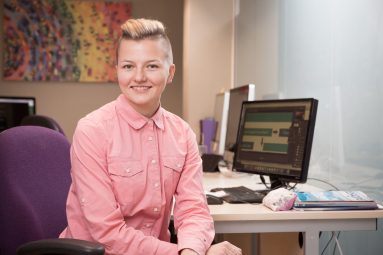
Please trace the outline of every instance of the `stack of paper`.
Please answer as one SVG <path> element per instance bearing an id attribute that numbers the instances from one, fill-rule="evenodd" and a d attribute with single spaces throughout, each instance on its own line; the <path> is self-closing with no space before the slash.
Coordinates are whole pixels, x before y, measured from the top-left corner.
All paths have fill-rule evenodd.
<path id="1" fill-rule="evenodd" d="M 305 210 L 356 210 L 377 209 L 378 207 L 377 203 L 366 195 L 363 191 L 324 191 L 322 192 L 297 192 L 297 198 L 294 204 L 294 209 Z"/>

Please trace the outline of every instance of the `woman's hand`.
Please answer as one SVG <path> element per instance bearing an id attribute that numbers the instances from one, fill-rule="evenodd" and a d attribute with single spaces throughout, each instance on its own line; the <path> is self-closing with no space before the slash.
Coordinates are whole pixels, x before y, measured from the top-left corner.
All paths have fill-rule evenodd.
<path id="1" fill-rule="evenodd" d="M 207 255 L 242 255 L 242 250 L 239 248 L 226 241 L 220 243 L 218 243 L 211 246 L 208 250 L 206 254 Z"/>

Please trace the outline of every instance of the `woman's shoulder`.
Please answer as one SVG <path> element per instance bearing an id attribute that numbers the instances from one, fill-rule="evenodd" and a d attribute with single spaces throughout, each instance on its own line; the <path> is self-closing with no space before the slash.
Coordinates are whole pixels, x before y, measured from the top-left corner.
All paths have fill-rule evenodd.
<path id="1" fill-rule="evenodd" d="M 116 101 L 112 101 L 89 113 L 85 116 L 79 120 L 78 125 L 84 128 L 88 127 L 89 128 L 95 127 L 99 128 L 102 126 L 106 125 L 106 124 L 114 119 L 116 114 L 115 113 L 115 109 Z"/>
<path id="2" fill-rule="evenodd" d="M 171 123 L 172 123 L 186 127 L 189 127 L 189 124 L 183 119 L 179 116 L 167 110 L 163 109 L 163 113 L 165 120 Z"/>

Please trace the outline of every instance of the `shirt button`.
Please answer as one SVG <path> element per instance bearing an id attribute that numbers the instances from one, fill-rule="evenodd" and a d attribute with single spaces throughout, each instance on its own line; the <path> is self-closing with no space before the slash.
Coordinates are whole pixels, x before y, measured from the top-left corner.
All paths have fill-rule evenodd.
<path id="1" fill-rule="evenodd" d="M 148 138 L 148 141 L 152 141 L 153 139 L 152 135 L 151 137 L 150 135 Z"/>
<path id="2" fill-rule="evenodd" d="M 151 224 L 150 223 L 146 223 L 145 226 L 147 227 L 151 227 Z"/>
<path id="3" fill-rule="evenodd" d="M 152 160 L 151 161 L 152 164 L 156 164 L 156 160 L 154 159 Z"/>
<path id="4" fill-rule="evenodd" d="M 125 170 L 126 173 L 130 173 L 131 170 L 129 168 Z"/>
<path id="5" fill-rule="evenodd" d="M 156 187 L 159 187 L 159 183 L 155 183 L 154 186 L 154 187 L 158 188 Z"/>
<path id="6" fill-rule="evenodd" d="M 158 212 L 159 211 L 157 207 L 156 206 L 153 210 L 154 212 Z"/>
<path id="7" fill-rule="evenodd" d="M 182 165 L 180 163 L 177 163 L 176 165 L 179 169 Z"/>

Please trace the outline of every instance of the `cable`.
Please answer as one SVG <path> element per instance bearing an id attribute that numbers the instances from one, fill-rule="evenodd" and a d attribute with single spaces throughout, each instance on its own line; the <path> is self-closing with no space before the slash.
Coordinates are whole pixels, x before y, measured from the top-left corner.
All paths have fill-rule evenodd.
<path id="1" fill-rule="evenodd" d="M 322 249 L 321 255 L 323 255 L 326 250 L 331 242 L 334 236 L 334 232 L 332 232 L 332 234 L 330 238 L 326 244 L 323 250 Z"/>
<path id="2" fill-rule="evenodd" d="M 339 241 L 337 244 L 336 242 L 336 246 L 335 244 L 333 250 L 333 255 L 335 255 L 336 250 L 337 246 L 339 250 L 340 246 L 337 245 L 339 245 Z M 336 239 L 336 241 L 340 239 L 339 238 L 341 232 L 339 230 L 338 233 L 336 235 L 334 239 Z"/>
<path id="3" fill-rule="evenodd" d="M 268 186 L 265 179 L 263 175 L 260 175 L 261 182 L 264 184 L 267 189 L 271 189 L 272 188 Z"/>
<path id="4" fill-rule="evenodd" d="M 336 247 L 338 247 L 339 254 L 342 255 L 343 255 L 343 253 L 341 247 L 341 246 L 338 239 L 340 232 L 338 233 L 338 237 L 335 237 Z M 334 255 L 335 253 L 335 246 L 334 248 Z"/>
<path id="5" fill-rule="evenodd" d="M 314 180 L 325 183 L 326 184 L 332 187 L 336 190 L 341 190 L 334 185 L 329 182 L 323 180 L 318 178 L 314 178 L 310 177 L 310 178 L 307 179 L 310 180 Z"/>
<path id="6" fill-rule="evenodd" d="M 287 189 L 290 190 L 294 190 L 298 183 L 296 183 L 292 186 L 288 184 L 287 185 Z"/>

